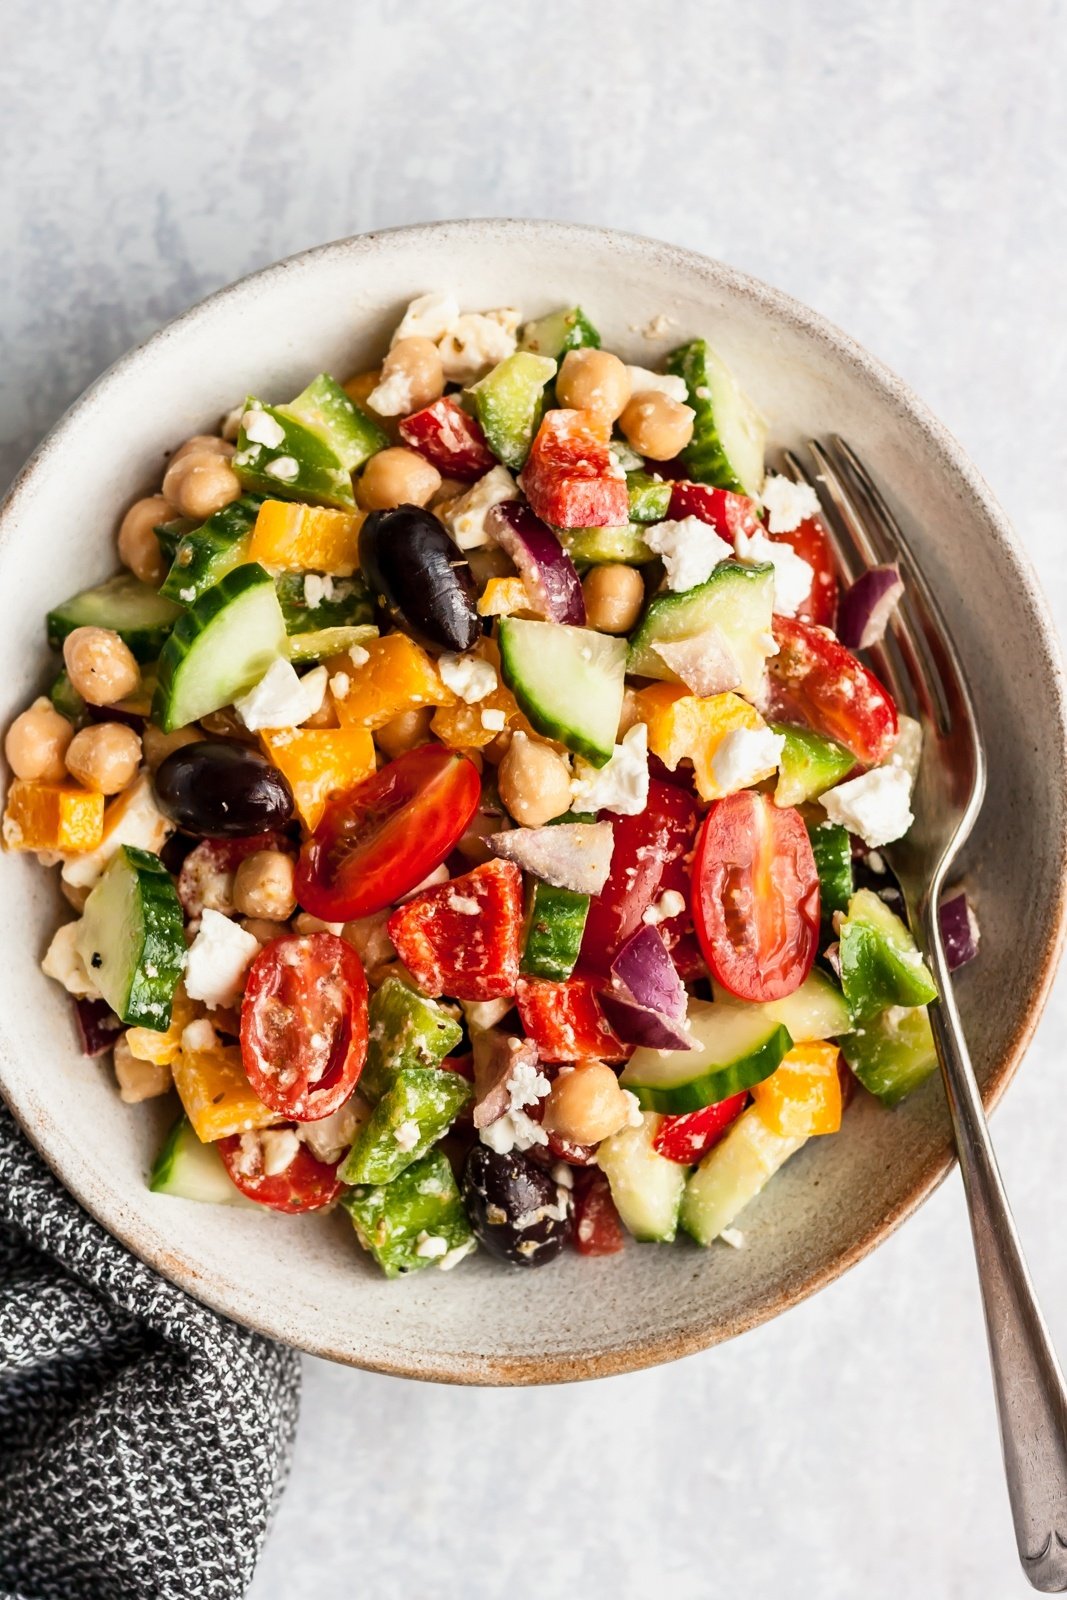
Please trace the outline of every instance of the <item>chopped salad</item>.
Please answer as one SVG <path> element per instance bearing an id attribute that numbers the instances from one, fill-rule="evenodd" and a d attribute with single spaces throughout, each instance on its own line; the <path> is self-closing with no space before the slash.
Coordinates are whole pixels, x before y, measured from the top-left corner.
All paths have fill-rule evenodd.
<path id="1" fill-rule="evenodd" d="M 567 1246 L 594 1257 L 637 1241 L 740 1242 L 746 1206 L 802 1144 L 836 1132 L 856 1082 L 891 1107 L 931 1073 L 933 981 L 905 925 L 882 849 L 907 832 L 922 737 L 858 653 L 877 645 L 902 589 L 896 569 L 876 569 L 842 595 L 815 493 L 764 468 L 765 424 L 705 338 L 687 338 L 656 371 L 613 354 L 579 307 L 525 322 L 515 309 L 463 313 L 453 296 L 434 292 L 409 305 L 378 368 L 340 382 L 322 373 L 292 400 L 253 396 L 171 455 L 158 490 L 129 508 L 117 532 L 122 573 L 55 605 L 45 629 L 63 667 L 8 731 L 4 844 L 53 867 L 75 915 L 55 932 L 42 968 L 72 995 L 86 1054 L 110 1054 L 124 1101 L 175 1096 L 177 1118 L 148 1179 L 157 1194 L 295 1213 L 343 1207 L 361 1244 L 388 1276 L 456 1264 L 477 1247 L 520 1268 L 548 1264 Z M 975 954 L 978 926 L 963 895 L 943 908 L 955 959 Z"/>

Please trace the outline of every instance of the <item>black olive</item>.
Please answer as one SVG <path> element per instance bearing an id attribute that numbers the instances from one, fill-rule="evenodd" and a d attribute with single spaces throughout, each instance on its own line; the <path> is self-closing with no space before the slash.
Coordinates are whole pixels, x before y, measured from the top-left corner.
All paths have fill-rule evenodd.
<path id="1" fill-rule="evenodd" d="M 161 810 L 185 832 L 202 837 L 237 836 L 286 827 L 294 811 L 293 794 L 285 777 L 254 748 L 225 740 L 205 740 L 176 749 L 159 767 L 155 776 L 156 796 Z"/>
<path id="2" fill-rule="evenodd" d="M 462 1183 L 463 1198 L 474 1233 L 482 1245 L 492 1254 L 519 1267 L 536 1267 L 547 1263 L 559 1254 L 571 1230 L 570 1194 L 530 1157 L 518 1151 L 500 1155 L 482 1143 L 473 1147 L 466 1161 Z"/>
<path id="3" fill-rule="evenodd" d="M 369 513 L 361 528 L 359 540 L 360 566 L 364 577 L 396 623 L 424 642 L 457 652 L 469 651 L 481 634 L 481 624 L 476 607 L 476 590 L 467 560 L 433 514 L 412 504 Z"/>

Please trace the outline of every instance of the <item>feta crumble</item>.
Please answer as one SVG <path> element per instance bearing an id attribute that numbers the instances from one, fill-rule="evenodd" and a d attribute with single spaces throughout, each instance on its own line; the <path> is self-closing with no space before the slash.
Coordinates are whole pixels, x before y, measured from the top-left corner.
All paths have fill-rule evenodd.
<path id="1" fill-rule="evenodd" d="M 334 586 L 332 577 L 328 574 L 307 573 L 304 578 L 303 591 L 305 604 L 310 609 L 317 609 L 323 600 L 332 600 L 334 596 Z"/>
<path id="2" fill-rule="evenodd" d="M 496 671 L 490 663 L 473 654 L 444 653 L 438 660 L 438 670 L 444 684 L 469 705 L 484 699 L 496 690 L 498 683 Z"/>
<path id="3" fill-rule="evenodd" d="M 409 304 L 390 341 L 391 347 L 400 340 L 412 337 L 425 337 L 436 343 L 454 328 L 460 317 L 460 309 L 457 299 L 449 293 L 431 292 L 415 298 Z"/>
<path id="4" fill-rule="evenodd" d="M 371 659 L 370 652 L 358 644 L 354 644 L 349 647 L 348 656 L 354 667 L 359 668 L 365 666 Z"/>
<path id="5" fill-rule="evenodd" d="M 399 1124 L 394 1130 L 393 1136 L 400 1149 L 406 1152 L 413 1150 L 418 1144 L 420 1139 L 420 1130 L 417 1122 L 409 1119 Z"/>
<path id="6" fill-rule="evenodd" d="M 769 563 L 774 569 L 774 610 L 781 615 L 794 616 L 809 595 L 814 576 L 814 569 L 787 544 L 773 542 L 762 529 L 750 535 L 740 528 L 736 533 L 735 544 L 737 558 L 743 562 L 755 564 Z"/>
<path id="7" fill-rule="evenodd" d="M 408 416 L 415 408 L 410 374 L 406 370 L 398 369 L 381 378 L 367 396 L 367 406 L 381 417 Z"/>
<path id="8" fill-rule="evenodd" d="M 657 901 L 648 907 L 643 914 L 642 921 L 651 926 L 657 926 L 662 922 L 668 920 L 684 911 L 686 902 L 684 896 L 677 890 L 666 890 Z"/>
<path id="9" fill-rule="evenodd" d="M 522 315 L 512 308 L 503 308 L 483 313 L 462 313 L 450 329 L 438 341 L 446 381 L 468 385 L 515 352 L 517 344 L 517 334 Z"/>
<path id="10" fill-rule="evenodd" d="M 496 708 L 488 708 L 482 710 L 480 719 L 482 727 L 488 731 L 497 733 L 503 731 L 506 725 L 506 715 L 503 709 Z"/>
<path id="11" fill-rule="evenodd" d="M 572 811 L 597 811 L 604 809 L 623 815 L 636 815 L 644 810 L 648 800 L 649 782 L 647 739 L 647 725 L 642 722 L 634 725 L 615 748 L 612 756 L 605 766 L 598 768 L 578 756 L 575 761 L 575 777 L 572 783 Z"/>
<path id="12" fill-rule="evenodd" d="M 449 1248 L 447 1239 L 442 1236 L 428 1234 L 426 1230 L 422 1230 L 417 1236 L 415 1255 L 425 1259 L 437 1259 L 447 1255 Z"/>
<path id="13" fill-rule="evenodd" d="M 261 680 L 246 694 L 234 700 L 235 708 L 250 731 L 299 726 L 320 709 L 326 692 L 328 673 L 325 666 L 319 666 L 300 678 L 290 662 L 279 658 L 271 664 Z"/>
<path id="14" fill-rule="evenodd" d="M 184 1029 L 181 1036 L 181 1047 L 183 1051 L 193 1054 L 210 1052 L 219 1046 L 219 1036 L 210 1021 L 205 1018 L 198 1018 L 188 1024 Z"/>
<path id="15" fill-rule="evenodd" d="M 760 499 L 768 514 L 768 530 L 773 534 L 792 532 L 804 521 L 819 514 L 820 506 L 817 494 L 809 484 L 792 480 L 782 475 L 769 475 L 765 481 Z"/>
<path id="16" fill-rule="evenodd" d="M 735 1228 L 724 1228 L 718 1236 L 723 1243 L 734 1249 L 742 1249 L 744 1246 L 744 1236 L 742 1232 Z"/>
<path id="17" fill-rule="evenodd" d="M 659 392 L 680 403 L 686 403 L 688 396 L 687 386 L 684 379 L 677 375 L 657 373 L 639 366 L 627 366 L 626 370 L 631 382 L 631 395 L 636 395 L 652 391 Z"/>
<path id="18" fill-rule="evenodd" d="M 466 550 L 483 547 L 492 541 L 486 525 L 487 513 L 496 505 L 518 498 L 518 489 L 515 479 L 505 466 L 497 465 L 471 486 L 467 491 L 440 508 L 440 518 L 461 550 Z"/>
<path id="19" fill-rule="evenodd" d="M 651 549 L 662 557 L 666 571 L 668 588 L 675 592 L 686 591 L 706 582 L 718 563 L 733 556 L 734 552 L 709 524 L 693 515 L 676 521 L 668 520 L 645 529 L 646 541 Z"/>
<path id="20" fill-rule="evenodd" d="M 903 837 L 914 820 L 910 804 L 911 780 L 906 768 L 891 765 L 873 769 L 832 789 L 819 797 L 830 821 L 841 825 L 864 840 L 869 847 L 878 848 Z"/>
<path id="21" fill-rule="evenodd" d="M 509 1108 L 502 1116 L 480 1130 L 480 1140 L 499 1154 L 508 1154 L 514 1149 L 524 1151 L 535 1145 L 547 1145 L 548 1137 L 543 1128 L 526 1114 L 525 1108 L 548 1095 L 551 1086 L 548 1079 L 530 1061 L 518 1061 L 505 1081 L 509 1096 Z"/>
<path id="22" fill-rule="evenodd" d="M 285 440 L 285 431 L 276 419 L 263 409 L 249 409 L 244 412 L 240 420 L 241 426 L 248 441 L 273 449 L 278 448 Z"/>
<path id="23" fill-rule="evenodd" d="M 266 474 L 286 483 L 294 482 L 299 477 L 299 464 L 293 456 L 284 455 L 266 463 L 263 469 Z"/>
<path id="24" fill-rule="evenodd" d="M 189 998 L 202 1001 L 211 1009 L 236 1004 L 243 991 L 245 975 L 248 967 L 260 949 L 259 941 L 219 912 L 206 908 L 202 914 L 199 933 L 187 952 L 185 984 Z"/>
<path id="25" fill-rule="evenodd" d="M 779 765 L 785 741 L 784 736 L 775 734 L 768 726 L 756 729 L 743 727 L 730 730 L 718 744 L 711 757 L 712 776 L 717 787 L 724 795 L 746 788 L 772 775 Z"/>
<path id="26" fill-rule="evenodd" d="M 301 1141 L 296 1131 L 290 1128 L 263 1129 L 259 1134 L 261 1163 L 263 1175 L 267 1177 L 278 1176 L 288 1168 L 299 1153 Z"/>
<path id="27" fill-rule="evenodd" d="M 330 680 L 330 690 L 336 699 L 344 699 L 349 695 L 351 684 L 350 676 L 343 672 L 337 672 Z"/>

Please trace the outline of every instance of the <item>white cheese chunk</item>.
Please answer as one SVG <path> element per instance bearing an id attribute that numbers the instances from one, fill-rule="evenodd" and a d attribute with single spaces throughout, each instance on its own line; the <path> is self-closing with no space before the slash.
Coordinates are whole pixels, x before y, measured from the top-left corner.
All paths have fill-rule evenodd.
<path id="1" fill-rule="evenodd" d="M 186 1025 L 181 1036 L 181 1051 L 193 1054 L 210 1052 L 219 1046 L 219 1036 L 210 1021 L 205 1018 L 199 1018 Z"/>
<path id="2" fill-rule="evenodd" d="M 310 609 L 317 609 L 324 599 L 331 601 L 334 597 L 334 588 L 332 576 L 328 574 L 307 573 L 304 578 L 303 589 L 305 604 Z"/>
<path id="3" fill-rule="evenodd" d="M 400 1149 L 406 1152 L 413 1150 L 420 1143 L 420 1130 L 419 1125 L 415 1120 L 409 1119 L 399 1124 L 394 1130 L 393 1136 Z"/>
<path id="4" fill-rule="evenodd" d="M 775 734 L 771 729 L 764 727 L 759 729 L 737 728 L 727 733 L 716 747 L 711 759 L 712 775 L 716 785 L 723 795 L 749 787 L 771 775 L 778 767 L 785 741 L 784 736 Z"/>
<path id="5" fill-rule="evenodd" d="M 883 766 L 862 774 L 823 794 L 819 799 L 830 821 L 843 826 L 861 838 L 870 848 L 878 848 L 902 837 L 914 821 L 910 805 L 911 779 L 905 767 Z"/>
<path id="6" fill-rule="evenodd" d="M 765 481 L 761 495 L 761 501 L 768 514 L 769 533 L 778 534 L 794 531 L 804 521 L 819 514 L 820 506 L 817 494 L 808 483 L 798 482 L 781 475 L 770 475 Z"/>
<path id="7" fill-rule="evenodd" d="M 541 1125 L 528 1115 L 525 1108 L 534 1104 L 549 1093 L 551 1085 L 535 1064 L 528 1061 L 520 1061 L 515 1064 L 506 1081 L 509 1098 L 509 1109 L 500 1117 L 480 1130 L 480 1140 L 499 1154 L 506 1154 L 515 1149 L 523 1151 L 535 1146 L 548 1144 L 548 1137 Z"/>
<path id="8" fill-rule="evenodd" d="M 188 951 L 185 979 L 186 992 L 191 999 L 201 1000 L 211 1009 L 221 1006 L 232 1006 L 241 998 L 246 971 L 260 948 L 259 942 L 230 919 L 211 909 L 205 909 L 202 915 L 200 929 Z"/>
<path id="9" fill-rule="evenodd" d="M 804 560 L 787 544 L 773 542 L 761 528 L 751 535 L 739 528 L 735 537 L 736 554 L 740 561 L 753 564 L 771 564 L 774 569 L 774 611 L 782 615 L 793 616 L 809 595 L 814 575 L 813 567 Z"/>
<path id="10" fill-rule="evenodd" d="M 680 403 L 686 403 L 688 396 L 687 386 L 684 379 L 679 376 L 671 374 L 660 374 L 638 366 L 626 366 L 631 383 L 631 394 L 635 395 L 652 391 L 660 392 Z"/>
<path id="11" fill-rule="evenodd" d="M 467 704 L 474 704 L 484 699 L 495 691 L 498 686 L 497 674 L 492 664 L 473 654 L 458 654 L 447 652 L 439 658 L 437 665 L 442 681 Z"/>
<path id="12" fill-rule="evenodd" d="M 502 308 L 485 313 L 466 313 L 461 315 L 450 330 L 438 341 L 446 382 L 468 384 L 481 377 L 516 351 L 517 333 L 521 317 L 519 312 L 511 308 Z"/>
<path id="13" fill-rule="evenodd" d="M 78 998 L 101 999 L 100 993 L 89 972 L 77 947 L 76 942 L 81 924 L 80 919 L 61 926 L 56 932 L 41 963 L 41 969 L 45 975 L 57 981 L 73 996 Z"/>
<path id="14" fill-rule="evenodd" d="M 734 552 L 709 524 L 693 515 L 676 521 L 668 520 L 645 529 L 645 538 L 650 548 L 662 557 L 666 571 L 668 588 L 675 592 L 686 591 L 706 582 L 718 563 L 733 556 Z"/>
<path id="15" fill-rule="evenodd" d="M 279 447 L 285 439 L 285 431 L 276 419 L 262 408 L 246 410 L 239 421 L 248 441 L 273 449 Z"/>
<path id="16" fill-rule="evenodd" d="M 328 1116 L 313 1122 L 300 1124 L 299 1136 L 317 1159 L 329 1163 L 336 1162 L 351 1147 L 359 1130 L 370 1117 L 370 1107 L 358 1095 L 354 1095 Z"/>
<path id="17" fill-rule="evenodd" d="M 399 368 L 382 378 L 367 396 L 367 406 L 379 415 L 387 417 L 407 416 L 415 409 L 413 395 L 411 374 Z"/>
<path id="18" fill-rule="evenodd" d="M 64 855 L 61 876 L 64 882 L 77 888 L 93 888 L 120 846 L 127 845 L 157 854 L 174 829 L 174 824 L 163 815 L 156 804 L 151 779 L 147 773 L 142 773 L 130 787 L 108 804 L 105 811 L 103 836 L 100 844 L 91 852 Z"/>
<path id="19" fill-rule="evenodd" d="M 423 1229 L 417 1236 L 415 1251 L 416 1256 L 425 1259 L 438 1259 L 447 1255 L 449 1248 L 447 1239 L 442 1236 L 429 1234 Z"/>
<path id="20" fill-rule="evenodd" d="M 409 304 L 390 341 L 391 345 L 409 337 L 425 337 L 436 343 L 454 328 L 460 317 L 460 308 L 457 300 L 451 293 L 431 292 L 415 298 Z"/>
<path id="21" fill-rule="evenodd" d="M 643 914 L 642 921 L 651 926 L 658 926 L 660 923 L 676 916 L 685 910 L 685 898 L 678 890 L 666 890 L 658 900 L 647 908 Z"/>
<path id="22" fill-rule="evenodd" d="M 460 549 L 466 550 L 483 547 L 492 541 L 486 526 L 487 514 L 493 506 L 518 498 L 518 487 L 511 473 L 503 465 L 496 465 L 464 493 L 440 509 L 441 519 Z"/>
<path id="23" fill-rule="evenodd" d="M 235 700 L 235 708 L 250 731 L 266 729 L 298 727 L 321 708 L 327 686 L 328 673 L 326 666 L 318 666 L 300 678 L 290 662 L 279 658 L 271 664 L 263 678 L 248 693 Z"/>
<path id="24" fill-rule="evenodd" d="M 644 810 L 648 800 L 649 782 L 647 739 L 647 725 L 642 722 L 634 725 L 615 748 L 612 757 L 604 767 L 597 768 L 580 757 L 575 760 L 575 778 L 572 783 L 572 811 L 598 811 L 604 809 L 625 815 L 637 815 Z"/>
<path id="25" fill-rule="evenodd" d="M 299 1153 L 301 1141 L 297 1132 L 292 1128 L 262 1129 L 259 1134 L 260 1156 L 263 1175 L 267 1177 L 277 1176 L 286 1171 Z"/>

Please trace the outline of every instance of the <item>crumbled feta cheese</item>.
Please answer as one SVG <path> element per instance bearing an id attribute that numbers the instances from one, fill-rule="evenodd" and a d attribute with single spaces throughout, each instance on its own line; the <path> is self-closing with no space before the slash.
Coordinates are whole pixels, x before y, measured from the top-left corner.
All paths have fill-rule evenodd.
<path id="1" fill-rule="evenodd" d="M 658 901 L 648 907 L 643 914 L 642 921 L 646 924 L 655 926 L 681 913 L 686 907 L 685 897 L 677 890 L 667 890 L 660 897 Z"/>
<path id="2" fill-rule="evenodd" d="M 634 331 L 640 331 L 643 337 L 650 340 L 664 337 L 672 326 L 676 325 L 677 319 L 665 313 L 661 312 L 656 314 L 639 330 L 635 328 Z"/>
<path id="3" fill-rule="evenodd" d="M 736 555 L 743 562 L 757 564 L 770 563 L 774 569 L 774 610 L 779 614 L 793 616 L 809 595 L 814 576 L 814 569 L 787 544 L 773 542 L 761 528 L 751 535 L 739 528 L 735 537 Z"/>
<path id="4" fill-rule="evenodd" d="M 482 908 L 480 902 L 475 898 L 461 895 L 454 891 L 446 897 L 445 903 L 448 908 L 460 915 L 472 916 L 480 914 Z"/>
<path id="5" fill-rule="evenodd" d="M 266 463 L 263 469 L 266 474 L 286 483 L 294 482 L 299 476 L 299 462 L 293 457 L 286 454 Z"/>
<path id="6" fill-rule="evenodd" d="M 742 1232 L 735 1228 L 726 1228 L 722 1230 L 718 1236 L 723 1243 L 734 1249 L 740 1249 L 744 1247 L 744 1236 Z"/>
<path id="7" fill-rule="evenodd" d="M 521 317 L 519 312 L 510 308 L 503 308 L 484 313 L 467 313 L 460 315 L 452 327 L 438 342 L 446 382 L 468 384 L 479 378 L 515 352 L 517 344 L 517 334 Z"/>
<path id="8" fill-rule="evenodd" d="M 784 744 L 784 736 L 776 734 L 769 728 L 763 727 L 757 729 L 741 727 L 728 732 L 715 748 L 711 758 L 712 775 L 717 788 L 725 795 L 748 787 L 772 775 L 779 765 Z"/>
<path id="9" fill-rule="evenodd" d="M 523 1151 L 535 1145 L 547 1145 L 548 1137 L 543 1128 L 526 1114 L 525 1107 L 532 1105 L 549 1093 L 552 1085 L 534 1063 L 524 1060 L 516 1063 L 506 1081 L 509 1098 L 509 1110 L 479 1132 L 481 1140 L 498 1154 L 506 1154 L 515 1149 Z"/>
<path id="10" fill-rule="evenodd" d="M 185 1027 L 181 1036 L 181 1047 L 183 1051 L 193 1054 L 212 1051 L 219 1046 L 219 1036 L 210 1021 L 205 1018 L 198 1018 Z"/>
<path id="11" fill-rule="evenodd" d="M 431 292 L 415 298 L 409 304 L 401 321 L 393 333 L 390 344 L 394 346 L 399 340 L 413 337 L 425 337 L 436 343 L 454 328 L 460 317 L 459 303 L 452 294 L 437 292 Z"/>
<path id="12" fill-rule="evenodd" d="M 809 484 L 778 475 L 770 475 L 765 481 L 761 496 L 762 503 L 768 514 L 768 528 L 770 533 L 779 534 L 794 531 L 804 521 L 819 514 L 820 506 L 817 494 Z"/>
<path id="13" fill-rule="evenodd" d="M 376 386 L 367 396 L 367 406 L 381 417 L 408 416 L 415 408 L 410 374 L 405 370 L 397 369 L 380 379 Z"/>
<path id="14" fill-rule="evenodd" d="M 205 909 L 202 914 L 199 932 L 188 950 L 185 983 L 189 998 L 203 1001 L 210 1009 L 234 1005 L 242 995 L 247 968 L 260 949 L 259 942 L 235 923 L 217 911 Z"/>
<path id="15" fill-rule="evenodd" d="M 130 787 L 109 803 L 105 811 L 103 838 L 92 852 L 65 855 L 61 875 L 64 882 L 76 888 L 93 888 L 120 846 L 127 845 L 157 854 L 174 829 L 174 824 L 162 814 L 156 803 L 151 778 L 143 772 Z"/>
<path id="16" fill-rule="evenodd" d="M 440 518 L 461 550 L 466 550 L 483 547 L 490 542 L 490 535 L 486 527 L 487 514 L 493 506 L 518 498 L 518 487 L 511 473 L 503 465 L 497 465 L 471 486 L 467 491 L 440 508 Z"/>
<path id="17" fill-rule="evenodd" d="M 741 681 L 741 669 L 733 649 L 720 628 L 713 625 L 691 638 L 658 641 L 653 648 L 670 670 L 695 695 L 705 697 L 735 689 Z"/>
<path id="18" fill-rule="evenodd" d="M 462 1244 L 452 1248 L 438 1263 L 439 1270 L 450 1271 L 477 1248 L 477 1241 L 473 1236 Z"/>
<path id="19" fill-rule="evenodd" d="M 334 1112 L 322 1119 L 299 1125 L 299 1136 L 318 1160 L 333 1164 L 350 1148 L 360 1128 L 370 1115 L 369 1105 L 354 1094 Z"/>
<path id="20" fill-rule="evenodd" d="M 514 999 L 511 995 L 486 1001 L 464 1001 L 460 1003 L 469 1029 L 484 1031 L 496 1026 L 514 1005 Z"/>
<path id="21" fill-rule="evenodd" d="M 190 604 L 194 602 L 196 598 L 196 590 L 195 586 L 192 586 L 179 589 L 179 599 L 186 604 Z"/>
<path id="22" fill-rule="evenodd" d="M 370 652 L 360 645 L 354 644 L 349 647 L 348 656 L 354 667 L 359 668 L 365 666 L 371 659 Z"/>
<path id="23" fill-rule="evenodd" d="M 666 571 L 668 588 L 675 592 L 686 591 L 706 582 L 719 562 L 732 557 L 734 552 L 709 524 L 693 515 L 676 521 L 668 520 L 645 529 L 646 541 L 651 549 L 662 557 Z"/>
<path id="24" fill-rule="evenodd" d="M 890 767 L 903 769 L 907 773 L 913 786 L 917 777 L 922 753 L 923 738 L 922 725 L 915 719 L 901 714 L 898 724 L 898 736 L 887 763 Z"/>
<path id="25" fill-rule="evenodd" d="M 638 1098 L 629 1090 L 624 1089 L 622 1092 L 626 1100 L 628 1116 L 626 1126 L 633 1128 L 639 1128 L 643 1126 L 643 1112 Z"/>
<path id="26" fill-rule="evenodd" d="M 649 781 L 647 742 L 647 725 L 642 722 L 634 725 L 615 748 L 612 756 L 605 766 L 597 768 L 580 757 L 575 760 L 575 778 L 572 782 L 572 811 L 598 811 L 604 809 L 624 815 L 638 815 L 647 805 Z"/>
<path id="27" fill-rule="evenodd" d="M 449 1249 L 447 1239 L 441 1236 L 427 1234 L 426 1230 L 422 1230 L 417 1236 L 415 1251 L 416 1256 L 426 1259 L 437 1259 L 447 1255 Z"/>
<path id="28" fill-rule="evenodd" d="M 265 1177 L 278 1176 L 288 1168 L 299 1153 L 301 1142 L 297 1132 L 291 1128 L 263 1129 L 259 1135 L 262 1172 Z"/>
<path id="29" fill-rule="evenodd" d="M 334 586 L 332 576 L 328 574 L 307 573 L 304 578 L 303 586 L 304 602 L 309 609 L 317 609 L 323 600 L 332 600 L 334 596 Z"/>
<path id="30" fill-rule="evenodd" d="M 438 660 L 438 670 L 444 684 L 469 705 L 484 699 L 498 688 L 497 674 L 492 664 L 473 654 L 444 653 Z"/>
<path id="31" fill-rule="evenodd" d="M 406 1120 L 398 1125 L 394 1130 L 394 1138 L 401 1150 L 408 1152 L 414 1149 L 420 1141 L 420 1129 L 418 1123 L 413 1120 Z"/>
<path id="32" fill-rule="evenodd" d="M 250 731 L 300 726 L 320 709 L 326 692 L 328 673 L 325 666 L 319 666 L 300 678 L 290 662 L 280 658 L 273 662 L 261 680 L 246 694 L 235 699 L 235 708 Z"/>
<path id="33" fill-rule="evenodd" d="M 652 391 L 659 392 L 680 403 L 686 403 L 688 396 L 687 386 L 684 378 L 671 374 L 660 374 L 638 366 L 626 366 L 631 383 L 631 394 L 636 395 Z"/>
<path id="34" fill-rule="evenodd" d="M 480 718 L 482 727 L 487 731 L 498 733 L 503 731 L 506 725 L 506 715 L 503 709 L 495 708 L 482 709 Z"/>
<path id="35" fill-rule="evenodd" d="M 911 779 L 904 767 L 885 766 L 871 770 L 832 789 L 819 797 L 830 821 L 841 825 L 864 840 L 869 847 L 877 848 L 895 841 L 904 835 L 914 820 L 910 805 Z"/>
<path id="36" fill-rule="evenodd" d="M 247 440 L 271 449 L 278 448 L 285 440 L 285 431 L 276 419 L 263 409 L 250 409 L 245 411 L 241 418 L 241 425 Z"/>
<path id="37" fill-rule="evenodd" d="M 557 1185 L 567 1189 L 573 1189 L 573 1171 L 570 1165 L 564 1161 L 560 1161 L 553 1164 L 551 1171 L 552 1179 Z"/>
<path id="38" fill-rule="evenodd" d="M 330 680 L 330 691 L 336 699 L 345 699 L 349 693 L 351 685 L 350 677 L 345 672 L 337 672 Z"/>
<path id="39" fill-rule="evenodd" d="M 95 999 L 101 998 L 99 990 L 93 980 L 77 947 L 77 938 L 82 924 L 80 919 L 63 925 L 56 932 L 41 963 L 42 972 L 62 985 L 69 994 L 78 998 Z"/>

